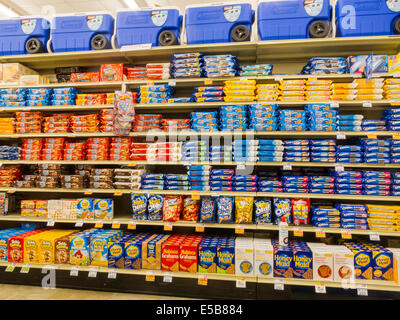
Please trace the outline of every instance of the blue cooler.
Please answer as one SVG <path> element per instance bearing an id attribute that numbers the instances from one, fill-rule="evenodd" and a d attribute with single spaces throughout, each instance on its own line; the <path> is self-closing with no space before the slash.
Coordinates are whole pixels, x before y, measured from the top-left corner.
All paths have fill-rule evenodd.
<path id="1" fill-rule="evenodd" d="M 8 55 L 29 54 L 46 52 L 46 46 L 50 33 L 50 25 L 48 21 L 42 18 L 28 18 L 24 19 L 16 19 L 0 20 L 0 56 Z"/>
<path id="2" fill-rule="evenodd" d="M 164 46 L 175 45 L 179 43 L 179 39 L 182 22 L 182 17 L 180 14 L 178 9 L 162 9 L 158 10 L 148 10 L 122 11 L 117 13 L 116 24 L 116 36 L 119 49 L 123 46 L 151 43 L 154 46 Z"/>
<path id="3" fill-rule="evenodd" d="M 54 17 L 51 28 L 51 37 L 50 41 L 51 45 L 51 50 L 54 52 L 67 52 L 78 51 L 101 50 L 111 48 L 111 38 L 114 32 L 114 18 L 109 14 L 91 14 L 87 15 L 65 16 Z"/>
<path id="4" fill-rule="evenodd" d="M 254 18 L 254 12 L 250 4 L 244 3 L 242 4 L 232 4 L 209 6 L 186 7 L 185 16 L 185 28 L 187 44 L 219 43 L 249 41 L 251 36 L 251 28 Z"/>
<path id="5" fill-rule="evenodd" d="M 312 38 L 322 38 L 328 36 L 331 28 L 330 21 L 332 8 L 328 0 L 281 0 L 283 1 L 260 2 L 258 8 L 258 18 L 257 16 L 259 36 L 261 40 L 301 39 Z"/>
<path id="6" fill-rule="evenodd" d="M 338 36 L 346 37 L 351 36 L 369 36 L 392 35 L 400 34 L 400 1 L 396 0 L 365 0 L 361 1 L 357 0 L 337 0 L 336 11 L 338 30 Z"/>

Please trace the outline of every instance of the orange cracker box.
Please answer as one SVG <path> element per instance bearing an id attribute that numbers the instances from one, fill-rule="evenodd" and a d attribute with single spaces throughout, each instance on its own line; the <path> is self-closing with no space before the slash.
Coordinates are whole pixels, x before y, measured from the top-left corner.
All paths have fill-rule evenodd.
<path id="1" fill-rule="evenodd" d="M 22 263 L 24 260 L 24 239 L 32 235 L 45 231 L 45 229 L 38 229 L 36 230 L 28 231 L 28 232 L 14 236 L 9 239 L 8 254 L 8 260 L 9 262 Z"/>
<path id="2" fill-rule="evenodd" d="M 43 218 L 47 217 L 48 213 L 48 200 L 35 200 L 35 208 L 34 213 L 36 217 L 43 217 Z"/>
<path id="3" fill-rule="evenodd" d="M 55 247 L 57 239 L 67 237 L 72 234 L 76 232 L 75 230 L 58 230 L 50 234 L 46 233 L 42 233 L 38 235 L 39 239 L 38 254 L 38 262 L 45 264 L 55 264 Z"/>
<path id="4" fill-rule="evenodd" d="M 123 81 L 127 79 L 126 76 L 126 69 L 125 69 L 123 64 L 102 64 L 100 70 L 100 81 Z"/>
<path id="5" fill-rule="evenodd" d="M 70 82 L 97 82 L 100 80 L 100 76 L 99 72 L 94 72 L 90 73 L 72 73 L 71 75 Z"/>
<path id="6" fill-rule="evenodd" d="M 162 244 L 171 236 L 167 235 L 160 234 L 155 237 L 147 239 L 142 244 L 142 269 L 161 270 L 161 264 Z"/>
<path id="7" fill-rule="evenodd" d="M 189 236 L 184 240 L 180 246 L 179 269 L 179 271 L 187 272 L 196 273 L 198 268 L 198 247 L 200 243 L 202 238 L 201 236 L 193 237 Z"/>
<path id="8" fill-rule="evenodd" d="M 185 235 L 173 235 L 166 241 L 162 245 L 161 269 L 165 271 L 179 271 L 179 267 L 180 247 L 181 243 L 184 241 Z"/>

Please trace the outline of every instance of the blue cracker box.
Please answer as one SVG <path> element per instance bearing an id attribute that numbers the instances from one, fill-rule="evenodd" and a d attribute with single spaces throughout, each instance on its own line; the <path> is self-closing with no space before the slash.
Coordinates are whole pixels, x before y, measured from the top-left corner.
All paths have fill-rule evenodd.
<path id="1" fill-rule="evenodd" d="M 147 220 L 147 212 L 148 200 L 146 195 L 139 195 L 131 194 L 131 199 L 133 214 L 133 219 L 136 220 Z"/>
<path id="2" fill-rule="evenodd" d="M 79 219 L 93 219 L 94 217 L 94 199 L 88 199 L 84 198 L 86 199 L 77 199 L 77 209 L 76 218 Z"/>
<path id="3" fill-rule="evenodd" d="M 372 251 L 372 258 L 373 276 L 373 280 L 382 280 L 393 281 L 393 253 L 387 249 L 381 248 L 383 249 L 374 248 Z"/>
<path id="4" fill-rule="evenodd" d="M 353 252 L 354 256 L 354 264 L 356 279 L 371 280 L 373 279 L 372 255 L 372 251 L 363 246 L 358 246 L 350 245 L 345 243 L 346 246 Z"/>
<path id="5" fill-rule="evenodd" d="M 306 246 L 304 247 L 293 248 L 293 278 L 306 279 L 312 279 L 313 277 L 313 254 L 311 250 Z"/>
<path id="6" fill-rule="evenodd" d="M 111 220 L 113 219 L 114 207 L 113 199 L 94 199 L 94 218 L 96 219 L 107 220 Z"/>
<path id="7" fill-rule="evenodd" d="M 216 273 L 223 274 L 234 274 L 235 272 L 235 244 L 231 242 L 223 242 L 225 243 L 220 243 L 217 248 L 216 271 Z"/>
<path id="8" fill-rule="evenodd" d="M 153 234 L 154 235 L 146 234 L 138 235 L 131 239 L 130 239 L 124 243 L 124 269 L 135 269 L 137 270 L 142 269 L 142 242 L 145 240 L 154 238 L 157 235 Z"/>
<path id="9" fill-rule="evenodd" d="M 274 259 L 273 267 L 274 273 L 274 277 L 281 278 L 293 278 L 293 258 L 294 260 L 292 248 L 288 246 L 285 246 L 273 245 L 274 251 L 273 259 Z"/>
<path id="10" fill-rule="evenodd" d="M 217 271 L 217 241 L 207 241 L 203 239 L 198 248 L 198 272 L 201 273 L 216 273 Z"/>
<path id="11" fill-rule="evenodd" d="M 119 240 L 115 241 L 110 241 L 108 244 L 108 268 L 124 268 L 124 262 L 125 244 L 126 240 Z"/>

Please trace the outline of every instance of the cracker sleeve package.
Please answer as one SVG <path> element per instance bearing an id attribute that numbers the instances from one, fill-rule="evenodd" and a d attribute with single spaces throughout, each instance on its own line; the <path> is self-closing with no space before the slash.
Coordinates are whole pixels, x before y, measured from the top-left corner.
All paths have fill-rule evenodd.
<path id="1" fill-rule="evenodd" d="M 132 92 L 127 92 L 117 91 L 115 92 L 114 113 L 114 134 L 128 136 L 132 128 L 132 124 L 135 120 L 135 113 L 134 102 Z"/>
<path id="2" fill-rule="evenodd" d="M 253 214 L 253 206 L 254 198 L 252 197 L 236 197 L 235 200 L 235 223 L 251 223 L 253 219 L 252 220 Z"/>
<path id="3" fill-rule="evenodd" d="M 281 222 L 285 222 L 289 224 L 291 223 L 292 209 L 291 199 L 283 199 L 275 198 L 273 199 L 274 211 L 274 222 L 275 224 L 279 224 Z"/>
<path id="4" fill-rule="evenodd" d="M 183 206 L 183 198 L 180 196 L 165 196 L 164 198 L 163 211 L 163 220 L 166 221 L 171 221 L 169 222 L 178 221 L 180 218 L 180 214 L 182 210 Z"/>
<path id="5" fill-rule="evenodd" d="M 224 223 L 231 222 L 233 221 L 234 207 L 234 197 L 231 197 L 221 196 L 217 198 L 217 222 L 220 223 Z"/>
<path id="6" fill-rule="evenodd" d="M 215 221 L 216 204 L 217 198 L 211 197 L 202 197 L 201 201 L 200 214 L 200 221 L 203 222 L 211 222 Z"/>
<path id="7" fill-rule="evenodd" d="M 182 220 L 187 221 L 197 221 L 199 217 L 200 203 L 200 201 L 194 199 L 190 196 L 184 198 L 183 209 L 182 216 Z"/>

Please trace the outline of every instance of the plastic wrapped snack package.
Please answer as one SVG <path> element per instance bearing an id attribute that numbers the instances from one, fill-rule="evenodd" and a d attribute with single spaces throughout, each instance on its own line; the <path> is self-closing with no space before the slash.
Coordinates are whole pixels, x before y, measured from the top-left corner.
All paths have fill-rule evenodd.
<path id="1" fill-rule="evenodd" d="M 217 222 L 220 223 L 228 223 L 233 221 L 234 207 L 234 197 L 231 197 L 221 196 L 217 198 Z"/>
<path id="2" fill-rule="evenodd" d="M 135 111 L 133 97 L 132 92 L 126 92 L 119 91 L 115 92 L 114 113 L 114 134 L 124 136 L 128 136 L 132 128 L 132 124 L 135 120 Z"/>
<path id="3" fill-rule="evenodd" d="M 235 223 L 251 223 L 253 219 L 252 220 L 253 214 L 253 206 L 254 198 L 252 197 L 235 197 Z"/>

